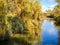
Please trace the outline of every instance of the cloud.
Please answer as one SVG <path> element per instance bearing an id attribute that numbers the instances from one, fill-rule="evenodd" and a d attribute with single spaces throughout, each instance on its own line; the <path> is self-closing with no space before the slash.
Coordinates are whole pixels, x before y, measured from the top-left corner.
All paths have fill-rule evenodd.
<path id="1" fill-rule="evenodd" d="M 51 2 L 56 1 L 54 0 L 47 0 Z"/>
<path id="2" fill-rule="evenodd" d="M 56 0 L 40 0 L 43 1 L 47 1 L 52 2 Z"/>
<path id="3" fill-rule="evenodd" d="M 48 9 L 47 6 L 43 5 L 42 6 L 42 11 L 44 12 Z"/>
<path id="4" fill-rule="evenodd" d="M 57 4 L 53 4 L 49 6 L 43 5 L 42 6 L 42 11 L 45 12 L 47 11 L 45 10 L 50 10 L 48 9 L 53 10 L 54 8 Z"/>
<path id="5" fill-rule="evenodd" d="M 57 4 L 52 4 L 54 5 L 50 5 L 49 8 L 49 9 L 53 10 L 54 8 Z"/>

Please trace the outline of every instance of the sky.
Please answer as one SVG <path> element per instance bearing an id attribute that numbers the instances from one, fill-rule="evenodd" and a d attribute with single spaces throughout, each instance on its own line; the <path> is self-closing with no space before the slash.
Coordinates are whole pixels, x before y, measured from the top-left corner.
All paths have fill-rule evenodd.
<path id="1" fill-rule="evenodd" d="M 42 11 L 45 12 L 47 12 L 45 11 L 49 9 L 53 10 L 53 9 L 58 3 L 54 1 L 56 0 L 40 0 L 40 3 L 42 7 Z"/>

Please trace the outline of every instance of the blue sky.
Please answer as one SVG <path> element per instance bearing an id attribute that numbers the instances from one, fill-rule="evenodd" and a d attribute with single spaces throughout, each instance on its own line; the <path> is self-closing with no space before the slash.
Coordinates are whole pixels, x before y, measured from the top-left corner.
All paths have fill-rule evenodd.
<path id="1" fill-rule="evenodd" d="M 56 0 L 40 0 L 40 3 L 42 7 L 42 11 L 44 12 L 49 9 L 53 10 L 53 9 L 57 4 L 58 3 L 54 1 Z"/>

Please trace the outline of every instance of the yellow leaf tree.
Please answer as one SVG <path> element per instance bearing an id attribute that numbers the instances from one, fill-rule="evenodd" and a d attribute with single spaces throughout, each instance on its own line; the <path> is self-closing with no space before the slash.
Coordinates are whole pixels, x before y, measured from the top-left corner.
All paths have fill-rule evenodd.
<path id="1" fill-rule="evenodd" d="M 14 38 L 22 39 L 24 42 L 21 44 L 24 45 L 25 42 L 29 45 L 29 44 L 33 44 L 35 41 L 40 41 L 40 31 L 41 31 L 41 28 L 40 27 L 41 25 L 38 23 L 43 20 L 42 17 L 44 17 L 42 11 L 41 11 L 41 5 L 39 4 L 39 0 L 31 0 L 29 1 L 29 0 L 6 0 L 4 1 L 4 0 L 2 0 L 0 1 L 0 7 L 2 7 L 2 8 L 0 8 L 1 11 L 0 11 L 0 16 L 3 16 L 2 20 L 3 20 L 3 23 L 2 23 L 2 21 L 0 21 L 2 24 L 3 25 L 3 23 L 5 24 L 5 27 L 2 28 L 5 29 L 4 33 L 5 32 L 5 35 L 7 35 L 8 36 L 7 34 L 9 34 L 9 36 L 13 37 Z M 0 27 L 2 27 L 1 24 Z M 1 28 L 0 28 L 0 31 L 1 31 Z M 4 21 L 6 21 L 4 22 Z M 18 35 L 20 35 L 18 36 Z M 2 1 L 2 2 L 1 2 Z M 12 35 L 13 35 L 13 36 Z M 22 37 L 22 38 L 21 38 Z"/>

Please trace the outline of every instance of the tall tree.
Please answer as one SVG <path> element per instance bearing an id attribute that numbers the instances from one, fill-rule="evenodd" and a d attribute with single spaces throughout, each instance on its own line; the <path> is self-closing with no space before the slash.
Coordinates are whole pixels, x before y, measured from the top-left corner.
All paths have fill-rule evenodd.
<path id="1" fill-rule="evenodd" d="M 24 39 L 23 40 L 26 41 L 24 43 L 27 42 L 27 43 L 33 43 L 34 42 L 34 40 L 37 40 L 38 41 L 40 39 L 40 32 L 41 30 L 40 30 L 40 26 L 39 23 L 41 20 L 42 17 L 43 17 L 43 14 L 41 10 L 41 6 L 40 7 L 39 0 L 6 0 L 4 1 L 4 0 L 2 0 L 0 1 L 0 6 L 1 8 L 0 8 L 1 11 L 0 14 L 1 16 L 3 16 L 2 20 L 6 21 L 4 23 L 5 24 L 5 28 L 4 28 L 7 36 L 8 33 L 10 35 L 15 33 L 17 34 L 17 33 L 20 34 L 20 37 L 21 35 L 24 35 L 23 37 Z M 0 31 L 2 31 L 1 28 L 0 28 Z M 0 25 L 0 27 L 3 27 Z M 26 35 L 26 38 L 25 35 Z M 0 21 L 2 23 L 1 21 Z M 1 1 L 2 1 L 2 2 Z M 3 24 L 2 24 L 3 25 Z M 19 33 L 18 33 L 19 32 Z M 25 37 L 25 38 L 24 37 Z M 33 41 L 33 42 L 32 41 Z"/>

